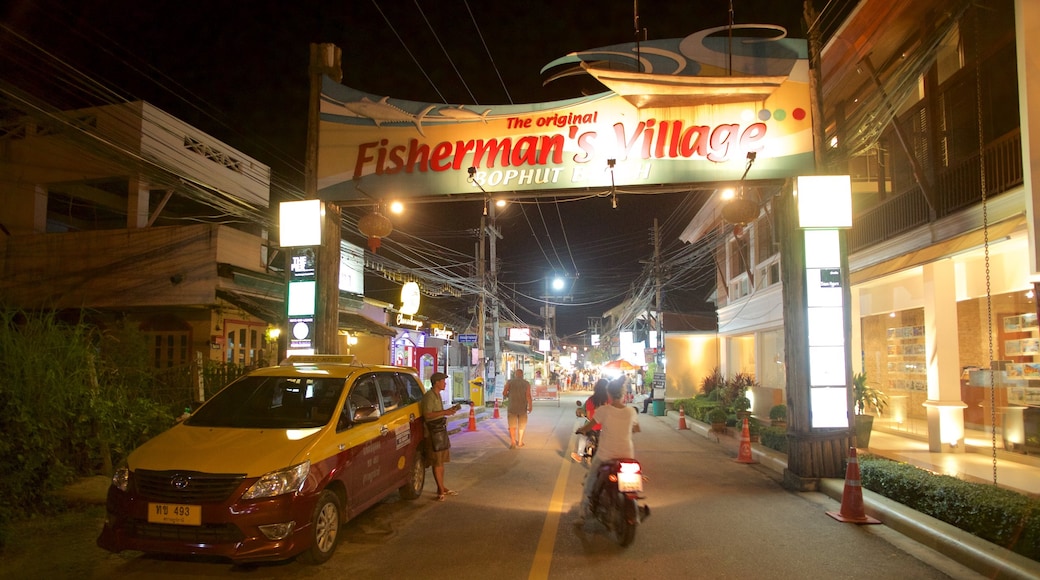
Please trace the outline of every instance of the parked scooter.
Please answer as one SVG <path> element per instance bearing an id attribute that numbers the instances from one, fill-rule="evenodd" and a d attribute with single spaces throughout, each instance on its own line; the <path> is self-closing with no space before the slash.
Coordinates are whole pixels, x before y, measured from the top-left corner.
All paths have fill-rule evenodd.
<path id="1" fill-rule="evenodd" d="M 650 515 L 650 507 L 644 504 L 639 506 L 638 500 L 645 499 L 642 495 L 643 487 L 643 479 L 639 462 L 632 459 L 610 460 L 602 464 L 596 473 L 589 473 L 587 477 L 598 477 L 597 481 L 590 498 L 590 511 L 604 526 L 614 534 L 617 541 L 623 547 L 631 544 L 634 539 L 637 525 Z"/>

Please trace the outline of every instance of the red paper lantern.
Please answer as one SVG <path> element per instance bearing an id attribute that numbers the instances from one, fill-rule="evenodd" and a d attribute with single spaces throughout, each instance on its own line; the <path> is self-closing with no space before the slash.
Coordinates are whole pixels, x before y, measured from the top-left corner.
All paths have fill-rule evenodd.
<path id="1" fill-rule="evenodd" d="M 360 219 L 358 223 L 358 228 L 361 233 L 368 237 L 368 246 L 374 254 L 381 245 L 381 238 L 386 237 L 394 230 L 391 221 L 385 216 L 377 211 L 373 211 Z"/>

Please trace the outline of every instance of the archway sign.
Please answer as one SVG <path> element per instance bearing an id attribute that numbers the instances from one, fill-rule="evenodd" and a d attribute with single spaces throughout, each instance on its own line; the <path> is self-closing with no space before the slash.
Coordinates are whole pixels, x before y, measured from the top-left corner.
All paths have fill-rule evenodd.
<path id="1" fill-rule="evenodd" d="M 544 193 L 565 194 L 567 189 L 656 186 L 739 181 L 749 153 L 755 153 L 755 180 L 782 179 L 814 172 L 807 44 L 804 40 L 785 38 L 786 32 L 773 25 L 741 25 L 775 31 L 777 38 L 727 38 L 728 27 L 707 30 L 682 38 L 616 45 L 579 52 L 547 64 L 543 71 L 560 69 L 553 79 L 580 71 L 593 76 L 611 90 L 582 98 L 543 103 L 486 106 L 418 102 L 370 94 L 340 84 L 325 74 L 321 77 L 316 169 L 318 198 L 347 205 L 463 194 L 519 198 Z M 611 69 L 604 68 L 603 61 L 612 61 Z"/>

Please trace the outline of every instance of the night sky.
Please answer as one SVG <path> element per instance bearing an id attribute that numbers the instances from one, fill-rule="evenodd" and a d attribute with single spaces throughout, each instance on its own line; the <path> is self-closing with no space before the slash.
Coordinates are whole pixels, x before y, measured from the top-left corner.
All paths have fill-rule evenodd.
<path id="1" fill-rule="evenodd" d="M 569 52 L 633 41 L 635 28 L 632 0 L 587 1 L 377 0 L 304 1 L 171 0 L 12 0 L 2 10 L 0 67 L 16 73 L 0 73 L 8 82 L 58 108 L 82 107 L 123 99 L 144 99 L 273 167 L 272 205 L 302 190 L 310 43 L 334 43 L 343 50 L 343 84 L 368 92 L 407 100 L 482 105 L 552 101 L 604 90 L 591 79 L 572 79 L 542 87 L 541 66 Z M 597 316 L 617 303 L 652 253 L 649 231 L 656 216 L 664 227 L 663 248 L 682 245 L 676 238 L 701 202 L 686 194 L 622 197 L 615 211 L 607 199 L 555 204 L 550 202 L 502 212 L 503 238 L 498 244 L 503 289 L 517 298 L 517 315 L 539 326 L 538 305 L 523 297 L 541 295 L 545 275 L 551 271 L 578 273 L 571 305 L 558 307 L 558 331 L 563 336 L 584 330 L 587 316 Z M 425 204 L 394 220 L 396 230 L 473 256 L 482 207 L 478 204 Z M 728 0 L 644 1 L 638 2 L 639 24 L 649 39 L 677 38 L 728 23 Z M 733 0 L 734 21 L 785 25 L 791 37 L 804 38 L 800 0 Z M 669 290 L 665 305 L 704 312 L 712 308 L 703 302 L 714 283 L 714 271 L 706 271 L 703 284 Z M 89 94 L 61 82 L 69 66 L 105 87 Z M 39 63 L 26 63 L 28 51 L 9 47 L 37 46 Z M 373 297 L 394 303 L 395 295 Z"/>

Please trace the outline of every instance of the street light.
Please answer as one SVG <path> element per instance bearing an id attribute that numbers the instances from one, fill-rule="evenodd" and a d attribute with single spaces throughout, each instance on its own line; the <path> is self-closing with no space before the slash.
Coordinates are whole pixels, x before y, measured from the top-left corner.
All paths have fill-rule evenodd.
<path id="1" fill-rule="evenodd" d="M 544 322 L 543 339 L 540 350 L 544 352 L 545 366 L 545 372 L 550 375 L 550 362 L 549 355 L 552 349 L 551 344 L 553 333 L 551 329 L 551 322 L 555 309 L 550 307 L 549 299 L 551 294 L 561 294 L 566 290 L 567 282 L 566 276 L 562 276 L 554 273 L 545 278 L 544 311 Z"/>

